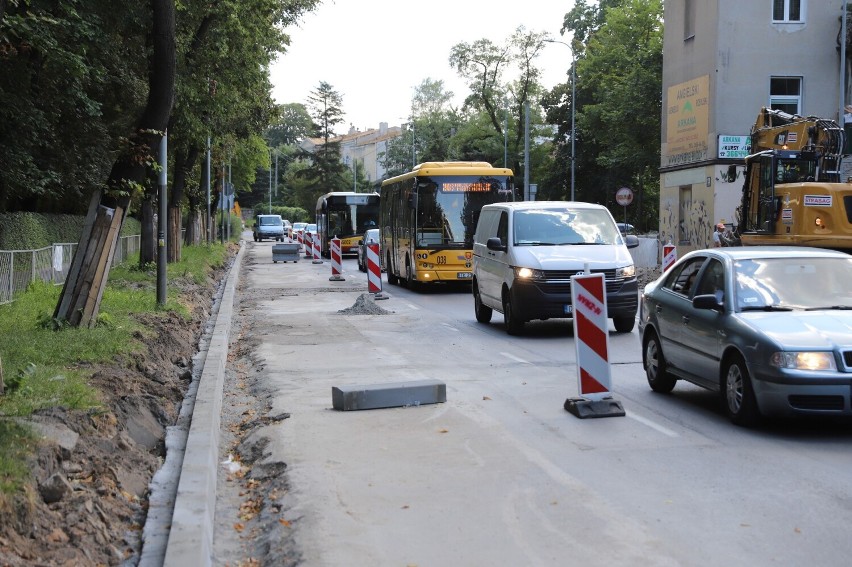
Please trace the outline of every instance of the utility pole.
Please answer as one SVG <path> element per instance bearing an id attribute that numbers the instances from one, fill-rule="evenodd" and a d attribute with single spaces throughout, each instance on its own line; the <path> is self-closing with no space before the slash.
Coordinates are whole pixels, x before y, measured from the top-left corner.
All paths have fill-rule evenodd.
<path id="1" fill-rule="evenodd" d="M 160 170 L 159 179 L 159 201 L 158 230 L 157 271 L 157 304 L 161 306 L 165 305 L 166 301 L 167 263 L 167 232 L 166 228 L 168 220 L 167 195 L 167 130 L 161 139 L 159 151 Z"/>
<path id="2" fill-rule="evenodd" d="M 529 186 L 529 153 L 530 149 L 529 144 L 529 102 L 527 101 L 524 108 L 525 113 L 524 138 L 524 201 L 530 201 Z"/>
<path id="3" fill-rule="evenodd" d="M 206 211 L 206 221 L 205 225 L 206 229 L 206 242 L 208 245 L 213 241 L 213 237 L 211 221 L 211 157 L 210 138 L 208 135 L 207 140 L 207 146 L 205 170 L 206 176 L 206 200 L 207 204 Z"/>

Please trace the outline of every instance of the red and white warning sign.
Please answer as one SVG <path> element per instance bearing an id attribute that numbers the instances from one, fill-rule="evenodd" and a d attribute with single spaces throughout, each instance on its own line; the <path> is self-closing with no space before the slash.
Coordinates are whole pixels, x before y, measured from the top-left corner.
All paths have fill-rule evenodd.
<path id="1" fill-rule="evenodd" d="M 584 399 L 599 400 L 610 396 L 611 380 L 611 371 L 608 359 L 608 321 L 605 297 L 605 281 L 603 273 L 575 275 L 571 277 L 572 300 L 574 316 L 573 322 L 579 385 L 579 395 Z"/>

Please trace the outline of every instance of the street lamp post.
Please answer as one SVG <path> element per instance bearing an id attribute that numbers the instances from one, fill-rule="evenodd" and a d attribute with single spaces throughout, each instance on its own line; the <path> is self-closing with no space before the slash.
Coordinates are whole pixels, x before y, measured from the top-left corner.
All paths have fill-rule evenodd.
<path id="1" fill-rule="evenodd" d="M 571 99 L 571 154 L 570 158 L 571 162 L 571 172 L 570 189 L 571 201 L 575 200 L 575 163 L 576 159 L 575 150 L 575 136 L 576 132 L 575 123 L 575 107 L 576 93 L 575 89 L 576 85 L 575 65 L 576 61 L 574 49 L 570 44 L 562 41 L 550 39 L 543 40 L 549 43 L 558 43 L 567 46 L 571 51 L 572 56 L 571 75 L 572 90 Z"/>

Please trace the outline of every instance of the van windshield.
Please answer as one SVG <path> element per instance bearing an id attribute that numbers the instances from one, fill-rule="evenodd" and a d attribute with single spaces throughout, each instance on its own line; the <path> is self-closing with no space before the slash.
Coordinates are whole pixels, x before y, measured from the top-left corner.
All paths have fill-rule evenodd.
<path id="1" fill-rule="evenodd" d="M 263 226 L 269 226 L 282 225 L 282 219 L 276 217 L 262 216 L 259 219 L 259 224 Z"/>
<path id="2" fill-rule="evenodd" d="M 515 246 L 599 245 L 623 244 L 623 239 L 607 211 L 599 209 L 544 209 L 515 210 L 513 226 L 513 241 Z"/>

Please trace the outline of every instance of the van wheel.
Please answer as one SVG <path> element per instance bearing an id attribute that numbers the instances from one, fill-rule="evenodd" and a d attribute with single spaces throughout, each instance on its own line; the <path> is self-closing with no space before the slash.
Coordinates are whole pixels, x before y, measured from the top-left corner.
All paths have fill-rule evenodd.
<path id="1" fill-rule="evenodd" d="M 612 319 L 616 331 L 622 333 L 627 333 L 632 332 L 635 322 L 635 317 L 615 317 Z"/>
<path id="2" fill-rule="evenodd" d="M 388 253 L 386 264 L 387 268 L 386 270 L 387 280 L 390 285 L 399 285 L 399 279 L 397 275 L 393 273 L 391 264 L 390 260 L 390 256 Z"/>
<path id="3" fill-rule="evenodd" d="M 480 294 L 478 289 L 478 285 L 474 281 L 473 288 L 473 295 L 476 320 L 481 323 L 489 323 L 492 318 L 493 312 L 492 308 L 485 306 L 482 302 Z"/>
<path id="4" fill-rule="evenodd" d="M 508 334 L 514 336 L 519 335 L 522 333 L 524 325 L 524 321 L 520 319 L 514 311 L 509 292 L 504 292 L 503 303 L 504 325 Z"/>

